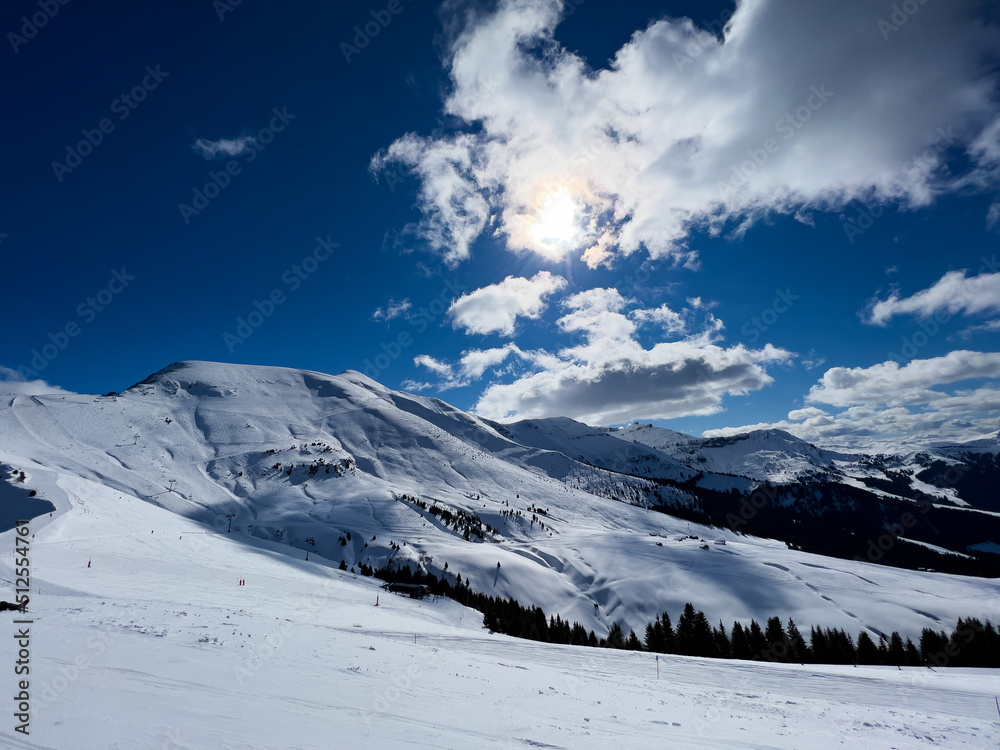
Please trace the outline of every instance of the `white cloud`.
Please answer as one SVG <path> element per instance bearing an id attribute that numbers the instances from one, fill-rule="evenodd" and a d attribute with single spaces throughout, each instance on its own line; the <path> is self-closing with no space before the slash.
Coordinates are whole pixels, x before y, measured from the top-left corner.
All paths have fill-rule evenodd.
<path id="1" fill-rule="evenodd" d="M 902 367 L 896 361 L 888 361 L 866 368 L 835 367 L 826 371 L 819 383 L 811 388 L 807 400 L 841 407 L 884 404 L 890 406 L 927 403 L 940 397 L 942 393 L 931 389 L 935 386 L 982 378 L 1000 378 L 1000 353 L 986 353 L 964 350 L 956 350 L 940 357 L 911 361 Z"/>
<path id="2" fill-rule="evenodd" d="M 863 317 L 864 321 L 874 325 L 885 326 L 892 317 L 900 315 L 912 315 L 926 319 L 941 311 L 954 315 L 961 313 L 968 315 L 1000 313 L 1000 273 L 982 273 L 977 276 L 967 277 L 965 271 L 950 271 L 930 287 L 920 291 L 909 297 L 901 298 L 895 291 L 885 300 L 872 299 Z"/>
<path id="3" fill-rule="evenodd" d="M 378 307 L 372 315 L 372 319 L 379 321 L 389 321 L 401 317 L 408 317 L 409 310 L 413 307 L 408 297 L 399 302 L 390 299 L 385 308 Z"/>
<path id="4" fill-rule="evenodd" d="M 21 395 L 25 396 L 40 395 L 66 395 L 74 393 L 57 386 L 51 385 L 41 379 L 27 380 L 20 375 L 16 370 L 0 365 L 0 394 L 11 396 Z"/>
<path id="5" fill-rule="evenodd" d="M 579 336 L 578 342 L 555 353 L 539 350 L 524 351 L 510 344 L 500 349 L 466 352 L 456 367 L 418 357 L 418 362 L 441 376 L 441 389 L 470 383 L 480 373 L 515 354 L 519 368 L 512 382 L 490 384 L 482 393 L 473 411 L 493 419 L 568 416 L 595 424 L 613 424 L 640 418 L 653 419 L 717 412 L 725 395 L 737 395 L 760 389 L 773 381 L 764 368 L 769 363 L 790 361 L 791 353 L 769 346 L 753 351 L 741 345 L 725 348 L 714 342 L 718 327 L 710 320 L 704 329 L 684 339 L 657 343 L 647 350 L 635 340 L 636 324 L 625 311 L 629 304 L 616 289 L 595 288 L 572 295 L 561 303 L 565 313 L 556 323 L 564 334 Z M 638 317 L 655 317 L 655 310 L 642 311 Z"/>
<path id="6" fill-rule="evenodd" d="M 902 367 L 892 361 L 866 368 L 831 368 L 810 392 L 806 399 L 844 409 L 836 414 L 811 406 L 790 411 L 787 420 L 708 430 L 703 433 L 706 437 L 733 435 L 755 429 L 782 429 L 811 442 L 820 444 L 898 450 L 900 442 L 966 441 L 996 432 L 1000 423 L 1000 388 L 990 385 L 948 391 L 942 387 L 969 380 L 1000 378 L 1000 354 L 958 351 L 942 357 L 913 361 Z"/>
<path id="7" fill-rule="evenodd" d="M 686 328 L 686 323 L 682 315 L 670 309 L 668 305 L 664 304 L 657 308 L 648 310 L 636 310 L 630 316 L 640 323 L 652 323 L 660 326 L 669 333 L 683 333 Z M 696 298 L 693 305 L 692 300 L 688 300 L 689 304 L 694 308 L 702 307 L 700 298 Z"/>
<path id="8" fill-rule="evenodd" d="M 501 365 L 511 354 L 524 358 L 530 357 L 513 344 L 508 344 L 503 347 L 480 350 L 465 351 L 456 367 L 426 355 L 419 355 L 414 358 L 414 363 L 429 370 L 438 376 L 439 380 L 437 384 L 415 382 L 411 380 L 404 383 L 404 387 L 410 390 L 425 390 L 434 386 L 438 391 L 464 386 L 482 377 L 489 368 Z"/>
<path id="9" fill-rule="evenodd" d="M 567 286 L 566 279 L 543 270 L 531 278 L 509 276 L 501 282 L 484 287 L 463 295 L 450 306 L 448 313 L 456 327 L 464 328 L 468 334 L 498 333 L 507 336 L 513 336 L 516 319 L 522 317 L 537 320 L 546 307 L 545 298 Z"/>
<path id="10" fill-rule="evenodd" d="M 906 208 L 926 205 L 945 191 L 995 188 L 1000 167 L 1000 101 L 995 96 L 1000 38 L 996 26 L 982 22 L 986 0 L 923 3 L 895 32 L 878 23 L 892 15 L 891 5 L 859 0 L 815 4 L 791 0 L 739 2 L 723 40 L 683 19 L 662 19 L 635 33 L 605 69 L 595 70 L 554 40 L 561 4 L 534 0 L 501 0 L 495 13 L 477 16 L 452 42 L 448 61 L 452 87 L 444 109 L 469 125 L 467 131 L 426 138 L 407 133 L 371 161 L 375 172 L 393 160 L 409 166 L 420 179 L 418 202 L 424 218 L 414 229 L 452 265 L 469 256 L 470 245 L 487 226 L 494 226 L 512 249 L 546 252 L 533 231 L 540 208 L 562 190 L 572 196 L 578 226 L 573 246 L 594 266 L 645 246 L 652 256 L 692 261 L 684 242 L 693 227 L 738 234 L 767 213 L 780 212 L 808 221 L 810 210 L 837 210 L 853 199 L 895 202 Z M 965 150 L 966 172 L 949 172 L 946 156 Z"/>
<path id="11" fill-rule="evenodd" d="M 407 227 L 408 231 L 418 234 L 432 250 L 439 253 L 446 264 L 452 267 L 469 257 L 471 244 L 484 229 L 490 216 L 490 207 L 478 184 L 483 175 L 473 162 L 476 157 L 473 136 L 459 135 L 449 139 L 436 140 L 408 134 L 395 142 L 385 152 L 375 156 L 371 163 L 371 172 L 377 176 L 389 162 L 399 162 L 409 167 L 421 180 L 417 198 L 424 216 L 420 222 Z"/>
<path id="12" fill-rule="evenodd" d="M 788 413 L 788 419 L 795 421 L 799 421 L 816 417 L 822 417 L 827 415 L 827 413 L 821 409 L 814 407 L 806 407 L 808 408 L 793 410 Z"/>
<path id="13" fill-rule="evenodd" d="M 209 160 L 221 157 L 229 157 L 240 156 L 251 150 L 256 142 L 256 138 L 252 136 L 243 136 L 233 139 L 222 138 L 214 141 L 202 138 L 197 139 L 192 147 L 197 152 L 204 158 Z"/>
<path id="14" fill-rule="evenodd" d="M 1000 200 L 999 200 L 992 203 L 988 211 L 986 223 L 989 230 L 1000 228 Z"/>
<path id="15" fill-rule="evenodd" d="M 988 333 L 1000 332 L 1000 319 L 996 320 L 992 320 L 982 324 L 968 327 L 958 332 L 958 335 L 963 338 L 968 338 L 974 334 L 983 332 Z"/>

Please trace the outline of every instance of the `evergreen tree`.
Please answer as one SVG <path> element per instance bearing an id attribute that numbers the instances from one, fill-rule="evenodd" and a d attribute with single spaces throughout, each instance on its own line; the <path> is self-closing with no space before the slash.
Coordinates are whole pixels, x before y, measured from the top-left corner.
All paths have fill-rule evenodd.
<path id="1" fill-rule="evenodd" d="M 921 660 L 919 651 L 910 638 L 908 637 L 905 644 L 906 650 L 906 663 L 910 666 L 921 666 Z"/>
<path id="2" fill-rule="evenodd" d="M 788 656 L 789 648 L 787 642 L 787 636 L 780 620 L 777 616 L 773 616 L 768 619 L 766 627 L 765 636 L 767 643 L 767 648 L 763 655 L 765 659 L 771 661 L 785 662 L 791 660 Z"/>
<path id="3" fill-rule="evenodd" d="M 661 620 L 659 615 L 657 615 L 654 622 L 647 624 L 645 635 L 645 646 L 648 651 L 658 653 L 666 653 L 663 628 Z"/>
<path id="4" fill-rule="evenodd" d="M 715 642 L 717 657 L 727 659 L 732 657 L 731 642 L 726 632 L 726 628 L 720 619 L 718 627 L 713 630 L 713 638 Z"/>
<path id="5" fill-rule="evenodd" d="M 637 651 L 642 651 L 643 649 L 642 645 L 639 640 L 634 630 L 630 630 L 630 633 L 626 644 L 626 648 L 630 650 Z"/>
<path id="6" fill-rule="evenodd" d="M 677 642 L 676 633 L 672 625 L 670 617 L 668 613 L 664 612 L 661 618 L 661 622 L 663 634 L 664 653 L 677 653 Z"/>
<path id="7" fill-rule="evenodd" d="M 828 645 L 830 662 L 834 664 L 852 664 L 856 663 L 856 652 L 853 640 L 849 634 L 842 630 L 834 628 L 835 629 L 827 629 L 825 633 Z"/>
<path id="8" fill-rule="evenodd" d="M 893 631 L 890 638 L 888 653 L 888 664 L 898 666 L 905 665 L 907 660 L 905 647 L 898 631 Z"/>
<path id="9" fill-rule="evenodd" d="M 694 625 L 694 621 L 695 617 L 693 604 L 689 602 L 685 605 L 677 624 L 675 639 L 676 643 L 676 653 L 683 655 L 693 655 Z"/>
<path id="10" fill-rule="evenodd" d="M 820 664 L 829 663 L 830 655 L 830 648 L 826 637 L 821 628 L 813 626 L 811 630 L 811 636 L 810 641 L 814 662 Z"/>
<path id="11" fill-rule="evenodd" d="M 759 624 L 756 620 L 752 619 L 747 633 L 751 652 L 751 659 L 760 660 L 767 647 L 767 642 L 763 632 Z"/>
<path id="12" fill-rule="evenodd" d="M 605 642 L 606 646 L 610 648 L 619 649 L 625 648 L 625 638 L 622 630 L 620 626 L 617 622 L 614 622 L 611 627 Z"/>
<path id="13" fill-rule="evenodd" d="M 734 622 L 731 639 L 731 652 L 732 658 L 737 659 L 748 660 L 752 658 L 752 651 L 750 645 L 749 639 L 743 626 L 738 622 Z"/>
<path id="14" fill-rule="evenodd" d="M 880 663 L 879 649 L 865 630 L 861 630 L 858 636 L 857 645 L 857 664 L 872 665 Z"/>
<path id="15" fill-rule="evenodd" d="M 943 632 L 935 631 L 929 628 L 924 628 L 921 634 L 920 641 L 920 651 L 922 662 L 929 663 L 939 666 L 946 666 L 949 658 L 945 650 L 948 643 L 948 636 Z"/>
<path id="16" fill-rule="evenodd" d="M 809 659 L 808 648 L 802 635 L 793 620 L 789 618 L 786 630 L 788 641 L 790 648 L 790 657 L 791 661 L 803 664 Z"/>

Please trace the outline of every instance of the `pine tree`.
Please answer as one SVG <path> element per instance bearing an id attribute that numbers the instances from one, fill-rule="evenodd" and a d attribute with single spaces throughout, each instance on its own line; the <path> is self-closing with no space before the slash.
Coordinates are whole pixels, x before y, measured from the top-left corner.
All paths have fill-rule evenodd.
<path id="1" fill-rule="evenodd" d="M 766 627 L 765 636 L 767 643 L 767 648 L 764 654 L 765 660 L 783 662 L 790 661 L 788 654 L 789 648 L 787 642 L 787 636 L 780 620 L 777 616 L 773 616 L 768 619 Z"/>
<path id="2" fill-rule="evenodd" d="M 659 615 L 657 615 L 654 622 L 647 623 L 644 641 L 646 649 L 651 652 L 659 653 L 663 653 L 663 633 L 662 626 Z"/>
<path id="3" fill-rule="evenodd" d="M 791 661 L 803 664 L 809 659 L 808 648 L 802 635 L 793 620 L 789 618 L 786 630 L 789 646 L 790 644 L 790 655 Z"/>
<path id="4" fill-rule="evenodd" d="M 908 637 L 905 644 L 906 650 L 906 662 L 908 666 L 921 666 L 921 661 L 919 651 L 910 638 Z"/>
<path id="5" fill-rule="evenodd" d="M 730 638 L 727 636 L 725 624 L 720 620 L 718 627 L 713 630 L 713 638 L 715 642 L 717 657 L 727 659 L 731 658 L 732 654 Z"/>
<path id="6" fill-rule="evenodd" d="M 861 630 L 858 636 L 857 645 L 857 663 L 865 665 L 874 665 L 880 663 L 879 649 L 865 630 Z"/>
<path id="7" fill-rule="evenodd" d="M 752 658 L 752 651 L 750 645 L 749 639 L 743 626 L 738 621 L 733 624 L 731 640 L 731 654 L 734 659 L 748 660 Z"/>
<path id="8" fill-rule="evenodd" d="M 751 651 L 751 659 L 758 660 L 763 658 L 763 654 L 767 647 L 767 642 L 763 632 L 759 624 L 755 619 L 751 619 L 751 621 L 748 632 L 748 638 Z"/>
<path id="9" fill-rule="evenodd" d="M 812 653 L 814 662 L 819 664 L 830 663 L 830 648 L 826 637 L 821 628 L 813 626 L 811 630 L 811 636 L 810 640 Z"/>
<path id="10" fill-rule="evenodd" d="M 900 634 L 898 631 L 893 631 L 890 638 L 888 654 L 888 662 L 890 665 L 901 666 L 905 664 L 907 660 L 905 647 Z"/>
<path id="11" fill-rule="evenodd" d="M 625 637 L 621 628 L 617 622 L 614 622 L 609 630 L 608 636 L 605 640 L 605 644 L 608 648 L 621 649 L 625 648 Z"/>
<path id="12" fill-rule="evenodd" d="M 920 651 L 923 662 L 933 664 L 939 666 L 947 666 L 949 658 L 945 650 L 948 643 L 948 637 L 943 631 L 939 632 L 926 627 L 921 633 L 920 642 Z"/>
<path id="13" fill-rule="evenodd" d="M 677 642 L 676 633 L 673 627 L 668 613 L 664 612 L 661 618 L 661 622 L 663 633 L 663 643 L 664 653 L 678 653 L 677 648 Z"/>
<path id="14" fill-rule="evenodd" d="M 634 630 L 630 630 L 630 633 L 626 644 L 626 648 L 630 650 L 637 651 L 642 651 L 643 649 L 642 645 L 639 640 Z"/>

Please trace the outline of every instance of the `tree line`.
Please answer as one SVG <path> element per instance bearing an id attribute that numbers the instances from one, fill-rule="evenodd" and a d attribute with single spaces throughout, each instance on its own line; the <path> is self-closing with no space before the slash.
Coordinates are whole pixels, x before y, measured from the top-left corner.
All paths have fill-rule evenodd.
<path id="1" fill-rule="evenodd" d="M 704 612 L 687 603 L 675 625 L 666 611 L 647 624 L 642 639 L 633 630 L 626 634 L 618 623 L 613 623 L 606 637 L 601 638 L 578 622 L 565 621 L 558 615 L 547 617 L 541 607 L 521 605 L 516 599 L 491 596 L 475 591 L 458 575 L 454 585 L 447 578 L 393 564 L 379 569 L 361 564 L 360 573 L 390 582 L 428 585 L 432 594 L 446 596 L 483 614 L 483 625 L 491 631 L 542 642 L 716 658 L 792 663 L 915 666 L 1000 667 L 1000 634 L 989 620 L 984 623 L 977 618 L 959 618 L 952 632 L 924 628 L 917 644 L 895 632 L 880 635 L 877 642 L 863 628 L 855 639 L 845 629 L 811 626 L 807 638 L 790 617 L 785 624 L 777 615 L 767 619 L 763 627 L 754 619 L 747 626 L 737 621 L 728 629 L 724 623 L 712 626 Z"/>

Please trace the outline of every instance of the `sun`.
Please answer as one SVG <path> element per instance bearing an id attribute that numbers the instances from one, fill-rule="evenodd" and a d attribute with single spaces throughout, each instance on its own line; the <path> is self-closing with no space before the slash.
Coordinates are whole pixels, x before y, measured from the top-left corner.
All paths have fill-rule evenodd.
<path id="1" fill-rule="evenodd" d="M 548 194 L 541 199 L 531 232 L 536 243 L 548 253 L 560 255 L 574 246 L 579 238 L 580 230 L 579 210 L 568 190 L 563 187 L 556 191 Z"/>

